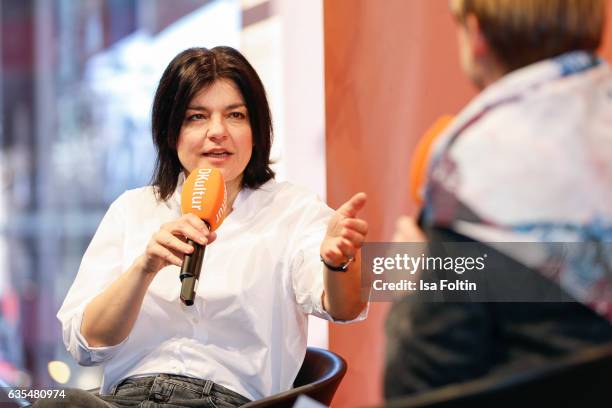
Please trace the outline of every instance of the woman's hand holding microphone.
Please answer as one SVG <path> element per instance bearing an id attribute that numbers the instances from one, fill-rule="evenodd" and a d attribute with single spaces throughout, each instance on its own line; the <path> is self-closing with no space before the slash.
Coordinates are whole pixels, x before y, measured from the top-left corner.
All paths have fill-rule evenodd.
<path id="1" fill-rule="evenodd" d="M 192 213 L 188 213 L 173 221 L 163 224 L 158 231 L 154 233 L 148 243 L 140 261 L 142 270 L 150 274 L 155 274 L 164 267 L 171 265 L 182 266 L 184 256 L 193 252 L 195 248 L 186 242 L 189 239 L 202 245 L 207 245 L 213 242 L 216 238 L 216 233 L 209 230 L 205 222 Z"/>

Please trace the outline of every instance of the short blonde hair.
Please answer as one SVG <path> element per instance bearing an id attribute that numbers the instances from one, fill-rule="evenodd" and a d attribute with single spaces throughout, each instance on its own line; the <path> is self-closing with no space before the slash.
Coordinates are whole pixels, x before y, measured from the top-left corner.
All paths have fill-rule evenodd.
<path id="1" fill-rule="evenodd" d="M 493 51 L 503 65 L 510 71 L 544 59 L 551 58 L 566 52 L 577 50 L 595 51 L 600 45 L 606 17 L 606 0 L 451 0 L 451 9 L 459 22 L 463 23 L 468 15 L 472 14 L 478 19 L 482 31 Z"/>

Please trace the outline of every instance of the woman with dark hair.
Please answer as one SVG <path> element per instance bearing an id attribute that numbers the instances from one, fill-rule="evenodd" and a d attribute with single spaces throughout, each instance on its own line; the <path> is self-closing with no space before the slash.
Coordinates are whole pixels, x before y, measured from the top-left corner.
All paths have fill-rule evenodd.
<path id="1" fill-rule="evenodd" d="M 176 188 L 177 178 L 184 169 L 175 150 L 189 105 L 198 92 L 220 80 L 229 81 L 238 90 L 248 112 L 253 141 L 252 157 L 244 170 L 240 187 L 257 188 L 274 177 L 274 173 L 269 166 L 272 141 L 272 124 L 270 111 L 263 85 L 256 72 L 244 57 L 237 51 L 229 47 L 219 47 L 209 50 L 202 48 L 193 48 L 178 55 L 167 68 L 161 80 L 154 100 L 152 121 L 153 137 L 158 153 L 156 166 L 152 184 L 159 188 L 156 192 L 160 200 L 167 200 Z"/>
<path id="2" fill-rule="evenodd" d="M 152 185 L 126 192 L 112 204 L 84 256 L 76 278 L 58 314 L 67 349 L 81 365 L 104 365 L 104 378 L 99 394 L 70 390 L 61 406 L 134 406 L 146 401 L 154 406 L 237 406 L 290 388 L 305 355 L 308 314 L 334 320 L 346 321 L 364 317 L 366 302 L 360 298 L 359 250 L 367 233 L 367 223 L 356 216 L 365 203 L 365 195 L 359 192 L 335 212 L 311 194 L 287 183 L 277 183 L 269 166 L 272 137 L 271 117 L 263 86 L 254 69 L 238 51 L 228 47 L 188 49 L 174 58 L 162 76 L 153 105 L 152 131 L 158 154 Z M 180 192 L 186 176 L 196 168 L 218 168 L 226 181 L 228 217 L 216 232 L 209 232 L 203 221 L 191 214 L 180 216 Z M 180 285 L 178 274 L 184 256 L 194 251 L 187 239 L 208 245 L 198 291 L 193 306 L 185 307 L 179 299 Z"/>

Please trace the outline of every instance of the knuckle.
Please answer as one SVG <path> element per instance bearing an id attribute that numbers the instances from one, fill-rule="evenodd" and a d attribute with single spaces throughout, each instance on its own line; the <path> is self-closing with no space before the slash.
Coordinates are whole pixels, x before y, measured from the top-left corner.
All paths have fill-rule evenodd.
<path id="1" fill-rule="evenodd" d="M 188 234 L 190 230 L 188 226 L 189 225 L 182 224 L 177 228 L 177 232 L 186 237 L 190 236 Z"/>
<path id="2" fill-rule="evenodd" d="M 161 243 L 165 246 L 167 247 L 171 242 L 171 236 L 164 236 L 162 239 Z"/>
<path id="3" fill-rule="evenodd" d="M 188 214 L 189 216 L 188 221 L 189 219 L 190 224 L 197 226 L 201 226 L 203 223 L 203 222 L 200 218 L 193 214 Z"/>

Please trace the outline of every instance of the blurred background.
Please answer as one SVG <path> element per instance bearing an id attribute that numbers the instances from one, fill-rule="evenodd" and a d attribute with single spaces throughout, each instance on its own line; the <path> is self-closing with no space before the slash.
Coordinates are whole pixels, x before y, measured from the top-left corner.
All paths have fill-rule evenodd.
<path id="1" fill-rule="evenodd" d="M 0 8 L 0 220 L 0 378 L 11 384 L 38 388 L 64 386 L 95 389 L 100 384 L 100 369 L 77 366 L 62 344 L 60 326 L 55 315 L 76 274 L 82 256 L 106 209 L 124 190 L 149 184 L 155 156 L 150 133 L 151 102 L 162 71 L 176 54 L 188 47 L 226 45 L 241 49 L 262 77 L 272 106 L 275 129 L 273 156 L 279 180 L 291 179 L 325 196 L 324 157 L 322 2 L 317 0 L 299 3 L 290 1 L 214 0 L 0 0 Z M 310 342 L 322 346 L 327 345 L 327 324 L 316 319 Z M 292 145 L 285 143 L 287 129 L 291 129 Z M 288 88 L 286 83 L 300 83 Z"/>

